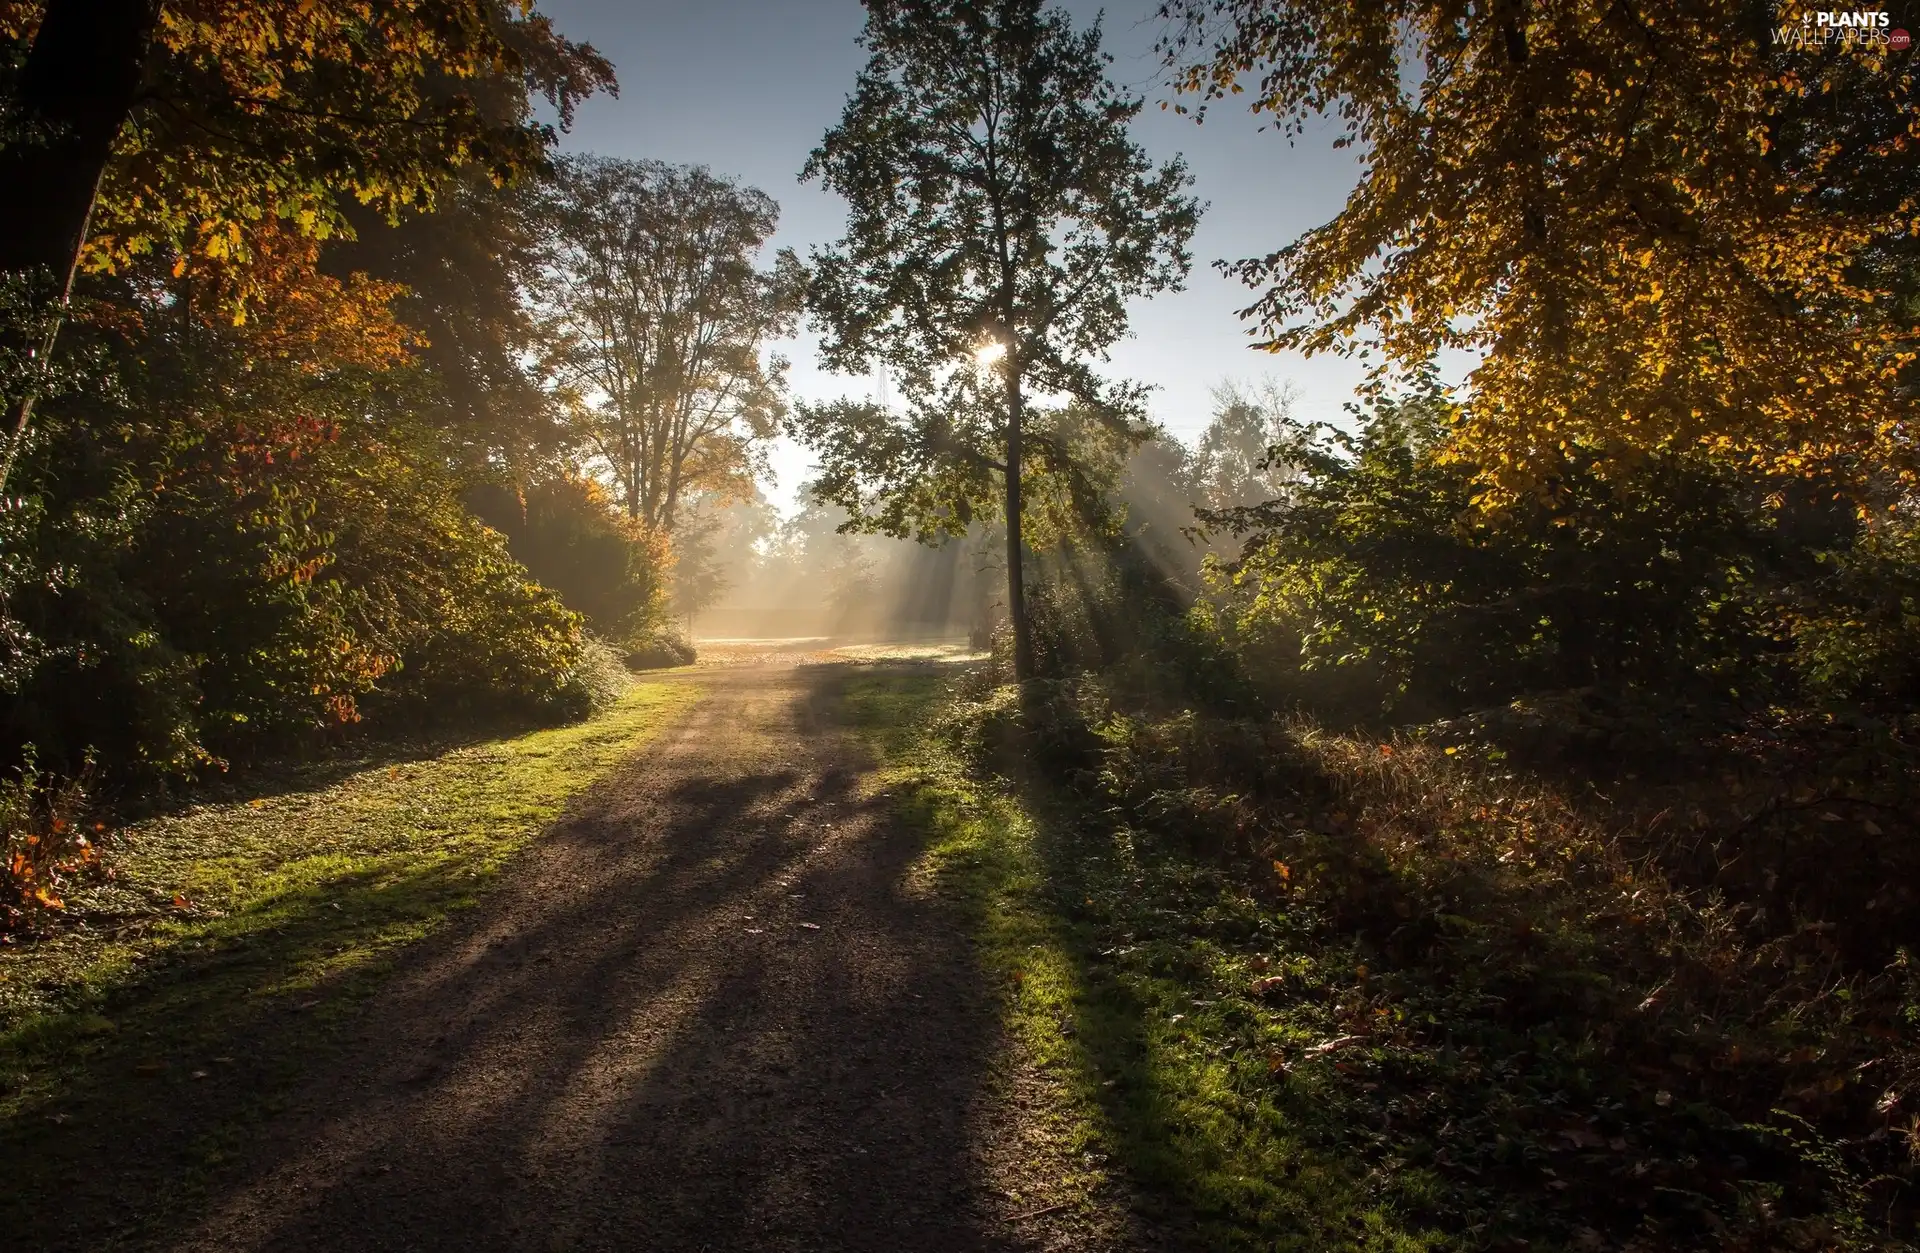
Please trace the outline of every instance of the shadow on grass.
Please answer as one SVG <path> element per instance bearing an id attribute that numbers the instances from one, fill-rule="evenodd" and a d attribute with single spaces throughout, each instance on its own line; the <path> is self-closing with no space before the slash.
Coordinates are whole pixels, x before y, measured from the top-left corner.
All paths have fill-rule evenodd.
<path id="1" fill-rule="evenodd" d="M 868 701 L 912 781 L 907 813 L 934 832 L 935 857 L 1018 988 L 1009 1021 L 1030 1056 L 1070 1077 L 1093 1142 L 1127 1165 L 1145 1203 L 1183 1217 L 1206 1248 L 1654 1248 L 1908 1247 L 1912 1166 L 1901 1123 L 1885 1117 L 1900 1097 L 1899 985 L 1881 950 L 1848 971 L 1844 923 L 1797 926 L 1791 912 L 1751 944 L 1719 921 L 1718 902 L 1669 890 L 1660 857 L 1622 862 L 1612 829 L 1507 768 L 1452 747 L 1334 737 L 1308 724 L 1118 717 L 1089 726 L 1072 689 L 985 695 L 955 721 L 957 751 L 913 742 L 937 717 L 938 691 Z M 1861 925 L 1882 930 L 1897 878 L 1861 909 Z M 1711 853 L 1760 848 L 1751 822 L 1734 842 L 1692 838 Z M 1846 804 L 1824 797 L 1827 845 L 1840 845 Z"/>
<path id="2" fill-rule="evenodd" d="M 241 1127 L 270 1112 L 291 1079 L 333 1049 L 341 1022 L 389 970 L 405 945 L 472 900 L 479 886 L 469 858 L 454 858 L 417 873 L 396 876 L 387 869 L 347 875 L 234 914 L 224 932 L 147 961 L 91 1013 L 38 1015 L 10 1034 L 0 1068 L 36 1071 L 33 1090 L 12 1104 L 0 1126 L 0 1173 L 9 1183 L 0 1201 L 0 1226 L 7 1248 L 102 1245 L 119 1229 L 133 1230 L 175 1211 L 208 1169 L 220 1164 Z"/>
<path id="3" fill-rule="evenodd" d="M 99 797 L 123 823 L 176 815 L 199 806 L 279 797 L 330 787 L 366 770 L 422 763 L 462 749 L 569 725 L 568 719 L 507 712 L 491 712 L 467 721 L 449 719 L 343 736 L 339 738 L 289 747 L 284 755 L 231 761 L 225 769 L 210 771 L 186 783 L 148 788 L 138 794 L 116 793 L 110 788 Z"/>
<path id="4" fill-rule="evenodd" d="M 115 989 L 97 1013 L 38 1016 L 13 1033 L 3 1058 L 41 1073 L 41 1083 L 0 1122 L 0 1175 L 10 1182 L 0 1212 L 7 1248 L 98 1247 L 120 1229 L 144 1242 L 156 1236 L 156 1225 L 189 1215 L 231 1155 L 250 1139 L 249 1126 L 278 1112 L 296 1082 L 343 1053 L 366 997 L 386 982 L 398 961 L 431 959 L 414 948 L 485 890 L 487 849 L 413 872 L 381 868 L 341 876 L 236 912 L 205 940 L 153 960 Z M 795 784 L 789 771 L 729 786 L 687 785 L 672 799 L 690 809 L 694 831 Z M 705 874 L 697 859 L 663 869 L 662 902 L 649 925 L 658 931 L 676 925 L 680 902 Z M 613 902 L 602 892 L 519 940 L 522 948 L 536 953 L 570 943 L 566 931 Z M 590 801 L 548 835 L 551 840 L 589 835 L 598 822 Z M 467 927 L 457 927 L 436 941 L 438 951 L 460 944 Z M 739 871 L 757 878 L 780 868 L 755 862 Z M 523 977 L 545 981 L 552 975 L 537 961 Z M 555 1065 L 581 1065 L 585 1059 L 571 1051 Z M 485 999 L 504 1000 L 497 986 Z"/>
<path id="5" fill-rule="evenodd" d="M 1301 1132 L 1324 1122 L 1315 1091 L 1277 1078 L 1264 1049 L 1221 1049 L 1211 1032 L 1193 1030 L 1195 1019 L 1241 1017 L 1233 1007 L 1191 998 L 1206 959 L 1185 941 L 1194 934 L 1120 848 L 1094 838 L 1052 783 L 1033 777 L 1001 790 L 938 767 L 910 769 L 898 792 L 901 817 L 928 832 L 931 864 L 949 898 L 960 904 L 981 939 L 988 967 L 1012 989 L 1005 1006 L 1006 1026 L 1026 1066 L 1047 1077 L 1075 1121 L 1079 1152 L 1125 1181 L 1141 1225 L 1156 1232 L 1159 1246 L 1215 1250 L 1409 1250 L 1433 1247 L 1438 1240 L 1368 1187 L 1369 1163 L 1326 1150 Z M 908 715 L 893 727 L 923 728 L 937 696 L 928 686 L 915 698 L 901 693 L 868 704 L 869 719 Z"/>
<path id="6" fill-rule="evenodd" d="M 278 1087 L 329 1050 L 339 1024 L 408 949 L 478 899 L 516 851 L 693 697 L 691 690 L 637 690 L 624 703 L 593 721 L 499 743 L 498 751 L 416 756 L 419 767 L 297 773 L 304 786 L 239 792 L 233 801 L 140 828 L 115 870 L 60 931 L 5 952 L 0 977 L 12 983 L 0 1031 L 0 1247 L 51 1248 L 59 1231 L 82 1232 L 72 1243 L 88 1248 L 158 1212 L 175 1212 L 196 1176 L 221 1159 L 236 1127 L 267 1110 Z M 206 907 L 177 897 L 197 881 L 215 894 Z"/>
<path id="7" fill-rule="evenodd" d="M 986 1249 L 1011 1247 L 981 1208 L 972 1147 L 977 1092 L 998 1038 L 995 1006 L 967 937 L 903 888 L 924 847 L 922 832 L 883 821 L 887 802 L 860 795 L 861 758 L 838 750 L 832 713 L 847 667 L 821 667 L 749 709 L 778 732 L 735 752 L 742 715 L 717 697 L 695 707 L 670 748 L 595 784 L 486 908 L 419 944 L 424 923 L 467 902 L 476 886 L 472 861 L 338 879 L 261 903 L 222 935 L 131 978 L 99 1013 L 21 1046 L 63 1059 L 56 1084 L 20 1105 L 0 1129 L 0 1245 L 41 1250 L 160 1245 L 275 1249 L 532 1247 Z"/>

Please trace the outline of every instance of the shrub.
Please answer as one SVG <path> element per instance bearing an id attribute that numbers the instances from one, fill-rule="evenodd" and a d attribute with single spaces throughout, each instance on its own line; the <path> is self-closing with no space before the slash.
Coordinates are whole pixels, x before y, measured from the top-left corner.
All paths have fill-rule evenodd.
<path id="1" fill-rule="evenodd" d="M 90 803 L 87 785 L 92 772 L 88 766 L 79 777 L 59 778 L 40 774 L 30 749 L 23 765 L 0 783 L 0 934 L 30 929 L 50 912 L 64 908 L 63 895 L 73 878 L 98 863 L 98 849 L 89 834 Z"/>
<path id="2" fill-rule="evenodd" d="M 1780 487 L 1700 455 L 1645 456 L 1630 474 L 1600 472 L 1599 461 L 1571 450 L 1549 491 L 1490 516 L 1474 502 L 1477 467 L 1457 460 L 1447 444 L 1448 409 L 1435 392 L 1377 407 L 1354 438 L 1296 425 L 1276 454 L 1301 468 L 1300 478 L 1272 503 L 1209 514 L 1210 521 L 1246 533 L 1241 559 L 1212 564 L 1213 621 L 1271 695 L 1330 709 L 1423 718 L 1500 703 L 1531 691 L 1578 688 L 1748 702 L 1818 693 L 1910 690 L 1912 645 L 1920 642 L 1920 566 L 1913 543 L 1888 529 L 1859 534 L 1847 509 L 1803 484 L 1784 505 L 1768 502 Z"/>
<path id="3" fill-rule="evenodd" d="M 636 669 L 658 669 L 692 664 L 697 656 L 694 646 L 682 635 L 666 627 L 661 627 L 628 645 L 624 653 L 626 664 Z"/>
<path id="4" fill-rule="evenodd" d="M 1786 597 L 1786 614 L 1794 644 L 1794 664 L 1803 681 L 1814 693 L 1842 700 L 1910 708 L 1920 696 L 1920 529 L 1907 519 L 1867 530 L 1851 547 L 1819 553 L 1819 571 Z"/>
<path id="5" fill-rule="evenodd" d="M 585 716 L 611 707 L 632 687 L 633 677 L 620 651 L 594 636 L 586 635 L 583 640 L 577 658 L 558 697 L 558 707 L 575 716 Z"/>
<path id="6" fill-rule="evenodd" d="M 177 775 L 208 761 L 308 747 L 370 716 L 413 719 L 483 706 L 552 708 L 578 661 L 580 621 L 511 558 L 501 537 L 465 510 L 447 441 L 412 421 L 418 379 L 403 362 L 316 358 L 313 343 L 220 319 L 179 316 L 190 305 L 162 279 L 121 280 L 116 299 L 142 316 L 77 325 L 63 343 L 102 345 L 117 360 L 119 384 L 50 402 L 14 477 L 27 503 L 6 513 L 0 637 L 0 750 L 18 756 L 32 742 L 46 768 L 70 774 L 92 753 L 106 772 Z"/>
<path id="7" fill-rule="evenodd" d="M 1189 605 L 1190 596 L 1180 584 L 1167 577 L 1149 552 L 1124 533 L 1048 550 L 1034 562 L 1038 577 L 1029 579 L 1027 601 L 1038 677 L 1059 680 L 1100 672 L 1133 698 L 1157 707 L 1193 702 L 1228 708 L 1242 702 L 1244 693 L 1235 661 L 1211 628 L 1204 606 Z M 1011 624 L 1002 618 L 989 635 L 995 675 L 1011 677 Z"/>

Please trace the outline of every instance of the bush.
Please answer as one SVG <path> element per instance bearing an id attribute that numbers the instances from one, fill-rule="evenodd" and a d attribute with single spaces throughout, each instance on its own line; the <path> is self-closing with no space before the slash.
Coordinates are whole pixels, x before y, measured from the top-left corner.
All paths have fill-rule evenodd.
<path id="1" fill-rule="evenodd" d="M 90 802 L 87 787 L 92 771 L 85 767 L 80 777 L 63 779 L 41 775 L 30 750 L 23 765 L 0 783 L 0 934 L 31 929 L 51 912 L 64 908 L 63 894 L 77 875 L 98 864 L 98 850 L 89 833 Z"/>
<path id="2" fill-rule="evenodd" d="M 1028 581 L 1027 602 L 1037 678 L 1061 680 L 1098 672 L 1136 699 L 1158 707 L 1194 702 L 1228 708 L 1242 701 L 1244 694 L 1234 660 L 1208 625 L 1205 609 L 1190 604 L 1187 590 L 1166 576 L 1146 551 L 1122 534 L 1054 550 L 1035 563 L 1040 577 Z M 1000 620 L 989 637 L 995 675 L 1011 677 L 1012 637 L 1010 621 Z"/>
<path id="3" fill-rule="evenodd" d="M 116 300 L 142 317 L 77 323 L 62 343 L 99 349 L 118 361 L 118 383 L 49 402 L 13 480 L 26 505 L 7 511 L 0 612 L 0 751 L 17 759 L 33 743 L 45 768 L 71 774 L 91 755 L 111 774 L 178 775 L 210 761 L 310 747 L 371 716 L 390 721 L 484 707 L 555 709 L 579 658 L 580 620 L 511 558 L 501 537 L 465 510 L 447 441 L 411 421 L 419 379 L 403 362 L 316 358 L 313 341 L 284 342 L 270 325 L 178 316 L 190 304 L 162 278 L 117 281 Z"/>
<path id="4" fill-rule="evenodd" d="M 1686 699 L 1752 703 L 1821 695 L 1912 692 L 1920 627 L 1920 555 L 1908 531 L 1859 532 L 1846 506 L 1804 484 L 1774 504 L 1779 487 L 1700 455 L 1645 456 L 1629 474 L 1599 472 L 1599 461 L 1573 450 L 1547 493 L 1490 516 L 1475 505 L 1477 467 L 1457 460 L 1447 445 L 1447 408 L 1435 393 L 1381 405 L 1353 438 L 1295 425 L 1277 455 L 1302 468 L 1300 478 L 1276 502 L 1208 515 L 1247 536 L 1240 560 L 1212 564 L 1213 621 L 1270 696 L 1329 710 L 1422 719 L 1497 704 L 1529 692 L 1587 688 Z"/>
<path id="5" fill-rule="evenodd" d="M 1819 572 L 1785 597 L 1788 630 L 1795 643 L 1794 664 L 1805 686 L 1821 696 L 1891 708 L 1910 707 L 1920 698 L 1920 528 L 1907 519 L 1867 531 L 1851 547 L 1818 554 Z"/>
<path id="6" fill-rule="evenodd" d="M 628 645 L 625 651 L 625 663 L 635 669 L 658 669 L 693 664 L 697 656 L 696 650 L 690 641 L 678 633 L 663 627 Z"/>
<path id="7" fill-rule="evenodd" d="M 558 698 L 558 707 L 574 716 L 585 716 L 612 707 L 633 685 L 633 676 L 620 651 L 594 636 L 584 637 L 577 659 Z"/>

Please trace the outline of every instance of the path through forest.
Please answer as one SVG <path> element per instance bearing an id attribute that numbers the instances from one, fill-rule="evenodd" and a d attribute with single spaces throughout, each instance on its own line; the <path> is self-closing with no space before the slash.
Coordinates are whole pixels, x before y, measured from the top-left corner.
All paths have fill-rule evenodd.
<path id="1" fill-rule="evenodd" d="M 918 837 L 889 818 L 868 751 L 834 719 L 834 691 L 851 668 L 776 657 L 687 676 L 709 689 L 697 706 L 548 835 L 487 904 L 415 953 L 363 1011 L 342 1054 L 305 1082 L 174 1247 L 182 1249 L 1107 1249 L 1138 1243 L 1122 1214 L 1043 1209 L 1030 1200 L 1057 1164 L 1029 1135 L 998 1030 L 996 1006 L 960 917 L 910 884 Z"/>

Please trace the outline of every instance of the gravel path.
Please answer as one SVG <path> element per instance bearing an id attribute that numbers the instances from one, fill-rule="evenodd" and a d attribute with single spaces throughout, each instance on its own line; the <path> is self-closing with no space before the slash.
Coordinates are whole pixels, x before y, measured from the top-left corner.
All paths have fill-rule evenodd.
<path id="1" fill-rule="evenodd" d="M 179 1250 L 541 1249 L 776 1250 L 1106 1249 L 1125 1220 L 1032 1212 L 1006 1195 L 1010 1183 L 1029 1196 L 1045 1158 L 1008 1151 L 1015 1136 L 992 1002 L 963 929 L 905 882 L 919 848 L 862 784 L 873 763 L 826 715 L 843 667 L 774 664 L 701 672 L 708 696 L 526 856 L 521 871 L 454 931 L 424 945 L 365 1010 L 342 1057 L 302 1085 L 195 1228 L 177 1233 Z"/>

